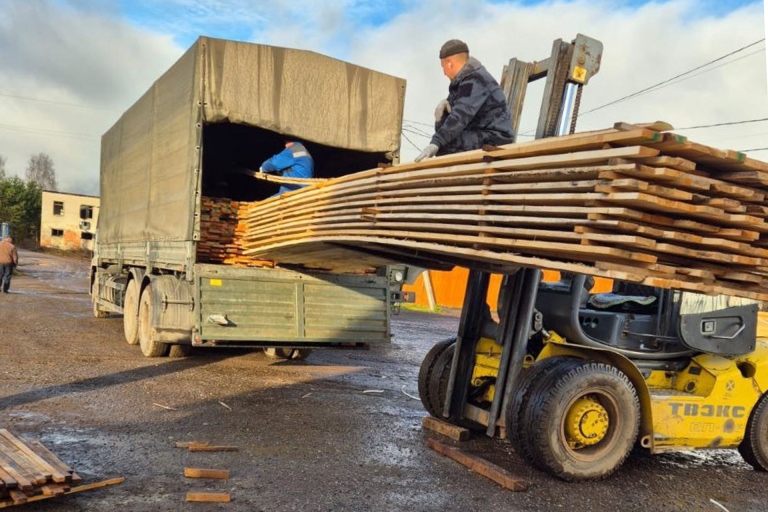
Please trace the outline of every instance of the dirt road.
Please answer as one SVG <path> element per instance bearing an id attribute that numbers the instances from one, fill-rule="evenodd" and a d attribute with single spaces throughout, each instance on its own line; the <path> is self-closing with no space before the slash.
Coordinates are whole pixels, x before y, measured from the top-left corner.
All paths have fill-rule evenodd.
<path id="1" fill-rule="evenodd" d="M 656 456 L 637 453 L 608 481 L 569 485 L 526 466 L 504 442 L 482 438 L 463 444 L 531 482 L 528 492 L 512 493 L 427 448 L 420 422 L 425 413 L 416 396 L 418 366 L 433 342 L 455 333 L 458 321 L 455 317 L 403 312 L 393 320 L 394 339 L 390 346 L 363 351 L 315 351 L 306 362 L 285 364 L 267 359 L 260 351 L 221 349 L 198 352 L 185 359 L 143 359 L 138 348 L 124 343 L 121 318 L 96 319 L 92 315 L 87 282 L 88 262 L 21 251 L 21 276 L 15 277 L 10 294 L 0 296 L 2 387 L 0 391 L 0 426 L 29 439 L 39 439 L 89 482 L 119 476 L 127 477 L 123 485 L 23 506 L 22 511 L 99 511 L 123 509 L 132 512 L 194 510 L 261 511 L 547 511 L 551 510 L 638 511 L 768 511 L 768 474 L 755 472 L 733 450 Z M 176 441 L 207 441 L 240 447 L 238 452 L 192 453 L 174 447 Z M 184 479 L 183 467 L 230 469 L 231 477 L 227 482 Z M 230 492 L 233 500 L 230 504 L 184 503 L 187 491 Z"/>

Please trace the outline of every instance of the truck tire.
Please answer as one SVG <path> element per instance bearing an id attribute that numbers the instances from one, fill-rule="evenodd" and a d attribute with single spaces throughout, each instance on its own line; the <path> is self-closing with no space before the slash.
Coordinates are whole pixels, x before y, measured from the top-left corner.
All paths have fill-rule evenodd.
<path id="1" fill-rule="evenodd" d="M 95 318 L 104 318 L 108 317 L 108 312 L 104 311 L 99 308 L 97 300 L 98 300 L 97 285 L 96 280 L 92 285 L 91 291 L 93 308 L 93 313 Z"/>
<path id="2" fill-rule="evenodd" d="M 538 462 L 534 457 L 531 443 L 528 439 L 531 435 L 531 429 L 536 427 L 531 425 L 528 416 L 530 412 L 529 403 L 532 389 L 536 388 L 539 384 L 547 381 L 552 375 L 566 372 L 571 367 L 577 365 L 581 360 L 576 358 L 568 357 L 551 357 L 535 363 L 521 373 L 505 414 L 506 436 L 516 453 L 522 457 L 529 464 L 537 466 Z"/>
<path id="3" fill-rule="evenodd" d="M 427 353 L 421 365 L 418 377 L 418 393 L 423 405 L 428 413 L 435 417 L 441 417 L 442 411 L 433 406 L 429 394 L 429 386 L 430 380 L 435 363 L 440 354 L 450 346 L 456 343 L 457 338 L 453 337 L 441 341 L 435 344 Z"/>
<path id="4" fill-rule="evenodd" d="M 171 358 L 181 358 L 190 356 L 192 346 L 189 344 L 173 344 L 169 345 L 168 352 L 168 356 Z"/>
<path id="5" fill-rule="evenodd" d="M 266 356 L 271 359 L 284 360 L 290 359 L 292 356 L 293 350 L 292 348 L 276 347 L 267 347 L 263 349 Z"/>
<path id="6" fill-rule="evenodd" d="M 124 304 L 123 321 L 124 335 L 126 340 L 129 345 L 135 345 L 139 343 L 138 326 L 139 292 L 139 284 L 135 279 L 131 279 L 127 286 L 124 298 Z"/>
<path id="7" fill-rule="evenodd" d="M 640 421 L 640 406 L 636 391 L 630 380 L 616 367 L 597 362 L 583 361 L 563 373 L 558 373 L 546 381 L 548 385 L 539 385 L 532 389 L 528 407 L 531 412 L 531 434 L 533 455 L 547 471 L 566 481 L 592 480 L 605 478 L 614 472 L 624 461 L 631 451 L 637 438 Z"/>
<path id="8" fill-rule="evenodd" d="M 745 461 L 758 471 L 768 471 L 768 394 L 764 394 L 758 401 L 751 413 L 746 429 L 744 438 L 738 448 L 739 452 Z"/>
<path id="9" fill-rule="evenodd" d="M 292 351 L 291 358 L 293 360 L 304 360 L 309 357 L 312 351 L 312 349 L 295 349 Z"/>
<path id="10" fill-rule="evenodd" d="M 144 289 L 141 295 L 139 306 L 138 322 L 139 344 L 143 355 L 150 358 L 161 357 L 167 354 L 168 346 L 152 338 L 151 321 L 154 307 L 153 300 L 152 285 L 148 284 Z"/>

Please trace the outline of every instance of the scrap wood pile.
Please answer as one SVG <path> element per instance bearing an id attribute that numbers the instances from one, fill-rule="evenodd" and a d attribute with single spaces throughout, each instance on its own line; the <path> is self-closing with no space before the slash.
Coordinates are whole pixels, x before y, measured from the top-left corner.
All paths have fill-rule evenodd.
<path id="1" fill-rule="evenodd" d="M 314 268 L 344 269 L 358 264 L 349 249 L 389 257 L 391 261 L 450 262 L 508 270 L 521 266 L 576 272 L 704 293 L 718 293 L 768 300 L 768 163 L 748 158 L 742 153 L 718 149 L 693 142 L 675 133 L 664 133 L 665 123 L 634 125 L 618 123 L 611 129 L 563 136 L 446 156 L 402 165 L 359 172 L 245 206 L 244 254 Z"/>
<path id="2" fill-rule="evenodd" d="M 201 238 L 197 246 L 197 261 L 204 263 L 220 263 L 229 265 L 267 267 L 273 266 L 273 262 L 249 257 L 243 255 L 242 237 L 246 228 L 241 215 L 247 203 L 203 196 L 201 200 L 200 228 Z"/>
<path id="3" fill-rule="evenodd" d="M 90 484 L 72 486 L 81 482 L 81 477 L 37 440 L 24 442 L 5 429 L 0 429 L 0 509 L 29 502 L 52 498 L 121 483 L 125 478 L 118 478 Z"/>

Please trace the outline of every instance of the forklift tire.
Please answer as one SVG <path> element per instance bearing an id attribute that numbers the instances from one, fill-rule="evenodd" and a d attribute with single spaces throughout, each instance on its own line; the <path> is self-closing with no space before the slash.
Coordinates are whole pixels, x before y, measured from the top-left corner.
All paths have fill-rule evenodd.
<path id="1" fill-rule="evenodd" d="M 432 370 L 428 387 L 429 399 L 432 406 L 436 409 L 438 416 L 442 418 L 442 413 L 446 400 L 446 392 L 452 363 L 455 351 L 455 344 L 451 344 L 442 351 L 436 360 Z"/>
<path id="2" fill-rule="evenodd" d="M 139 343 L 138 328 L 139 287 L 139 283 L 135 279 L 131 279 L 126 288 L 124 299 L 123 325 L 126 342 L 130 345 L 135 345 Z"/>
<path id="3" fill-rule="evenodd" d="M 608 477 L 624 462 L 636 442 L 640 421 L 640 406 L 636 391 L 630 380 L 618 368 L 602 363 L 583 361 L 563 373 L 557 373 L 547 380 L 547 385 L 538 385 L 532 390 L 528 407 L 531 411 L 530 432 L 533 454 L 547 471 L 566 481 L 594 480 Z"/>
<path id="4" fill-rule="evenodd" d="M 508 405 L 505 416 L 506 436 L 514 450 L 518 454 L 529 464 L 538 466 L 538 462 L 534 457 L 531 443 L 526 439 L 530 434 L 529 404 L 531 393 L 531 389 L 548 380 L 553 375 L 563 373 L 582 362 L 582 360 L 574 357 L 551 357 L 537 362 L 522 372 L 515 387 L 515 391 Z"/>
<path id="5" fill-rule="evenodd" d="M 145 287 L 140 297 L 138 321 L 139 343 L 143 355 L 150 358 L 166 356 L 169 348 L 168 345 L 153 339 L 151 331 L 151 320 L 154 310 L 152 291 L 152 285 L 150 284 Z"/>
<path id="6" fill-rule="evenodd" d="M 744 460 L 753 467 L 756 471 L 768 471 L 768 394 L 764 394 L 758 401 L 751 413 L 745 432 L 745 436 L 738 449 Z"/>
<path id="7" fill-rule="evenodd" d="M 433 369 L 437 359 L 441 353 L 449 347 L 455 344 L 457 339 L 455 336 L 441 341 L 434 345 L 427 353 L 421 365 L 418 377 L 418 388 L 419 396 L 426 411 L 432 416 L 440 418 L 442 412 L 432 405 L 429 392 L 429 385 Z"/>

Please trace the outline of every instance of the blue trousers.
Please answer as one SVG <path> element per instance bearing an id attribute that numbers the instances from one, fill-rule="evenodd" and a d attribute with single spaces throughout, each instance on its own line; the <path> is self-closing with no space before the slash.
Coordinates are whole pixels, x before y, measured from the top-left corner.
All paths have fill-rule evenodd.
<path id="1" fill-rule="evenodd" d="M 3 292 L 7 293 L 9 289 L 12 275 L 13 265 L 9 264 L 0 264 L 0 286 Z"/>

